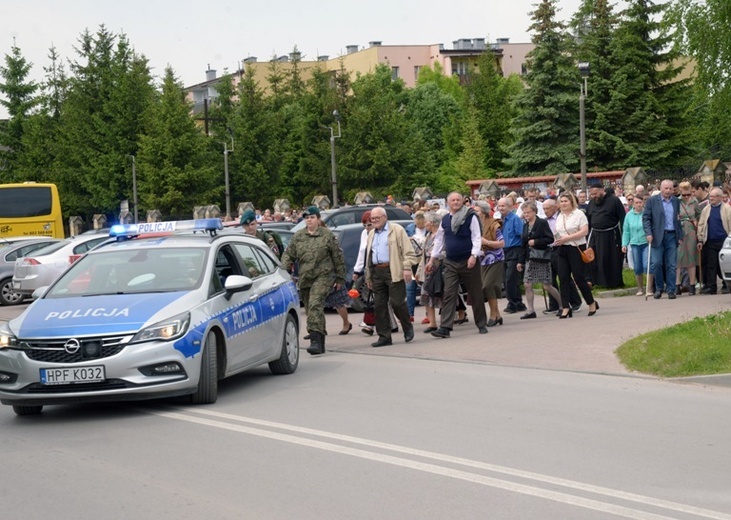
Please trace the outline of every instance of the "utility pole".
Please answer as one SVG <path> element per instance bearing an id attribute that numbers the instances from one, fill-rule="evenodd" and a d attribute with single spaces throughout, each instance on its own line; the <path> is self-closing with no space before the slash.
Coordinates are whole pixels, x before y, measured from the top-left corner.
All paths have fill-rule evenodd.
<path id="1" fill-rule="evenodd" d="M 586 192 L 587 186 L 586 146 L 585 123 L 585 98 L 588 93 L 588 86 L 587 81 L 590 71 L 590 64 L 587 62 L 580 62 L 578 66 L 583 82 L 580 86 L 581 89 L 579 101 L 580 115 L 580 157 L 581 179 L 581 187 L 582 191 Z"/>
<path id="2" fill-rule="evenodd" d="M 330 126 L 331 160 L 331 178 L 333 198 L 333 207 L 338 207 L 338 199 L 337 182 L 336 169 L 335 146 L 335 139 L 341 137 L 341 127 L 340 123 L 341 119 L 338 111 L 334 109 L 333 115 L 337 123 L 338 132 L 336 136 L 333 127 Z"/>
<path id="3" fill-rule="evenodd" d="M 227 146 L 228 142 L 224 142 L 224 165 L 225 187 L 225 197 L 226 213 L 226 217 L 231 218 L 231 210 L 230 191 L 229 178 L 228 155 L 229 153 L 234 151 L 234 141 L 232 136 L 231 138 L 231 143 L 232 145 L 230 149 Z"/>

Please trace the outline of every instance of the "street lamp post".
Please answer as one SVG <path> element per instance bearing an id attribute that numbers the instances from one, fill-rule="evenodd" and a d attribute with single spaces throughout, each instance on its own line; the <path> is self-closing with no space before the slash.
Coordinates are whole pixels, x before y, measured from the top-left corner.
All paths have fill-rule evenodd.
<path id="1" fill-rule="evenodd" d="M 337 122 L 337 129 L 338 127 L 337 136 L 334 132 L 333 126 L 330 126 L 331 160 L 331 176 L 333 199 L 333 207 L 337 207 L 338 205 L 337 179 L 336 172 L 335 143 L 335 139 L 341 137 L 340 113 L 335 109 L 333 112 L 333 116 Z"/>
<path id="2" fill-rule="evenodd" d="M 231 217 L 231 208 L 230 193 L 229 178 L 228 155 L 229 153 L 234 151 L 234 144 L 233 137 L 231 137 L 231 149 L 227 149 L 228 142 L 224 142 L 224 166 L 225 188 L 225 195 L 226 215 L 227 219 Z"/>
<path id="3" fill-rule="evenodd" d="M 137 193 L 136 170 L 136 158 L 134 155 L 130 155 L 132 162 L 132 171 L 133 193 L 134 217 L 134 223 L 137 224 L 138 222 L 138 198 Z"/>
<path id="4" fill-rule="evenodd" d="M 588 92 L 588 87 L 587 80 L 590 73 L 590 64 L 587 62 L 580 62 L 578 65 L 579 71 L 583 81 L 580 87 L 581 91 L 579 100 L 580 118 L 580 157 L 581 179 L 581 185 L 582 191 L 586 192 L 587 186 L 586 148 L 585 121 L 585 98 Z"/>

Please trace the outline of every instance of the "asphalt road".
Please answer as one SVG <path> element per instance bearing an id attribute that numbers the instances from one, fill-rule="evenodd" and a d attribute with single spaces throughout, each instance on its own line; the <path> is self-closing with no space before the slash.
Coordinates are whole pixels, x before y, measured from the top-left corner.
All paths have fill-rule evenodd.
<path id="1" fill-rule="evenodd" d="M 124 405 L 47 407 L 41 416 L 16 418 L 9 407 L 0 408 L 1 452 L 0 496 L 4 518 L 85 520 L 95 518 L 222 519 L 478 519 L 731 518 L 731 498 L 729 389 L 673 384 L 656 380 L 439 361 L 333 353 L 317 359 L 306 356 L 296 375 L 276 377 L 261 369 L 224 382 L 219 401 L 213 406 L 189 407 L 177 401 Z"/>
<path id="2" fill-rule="evenodd" d="M 422 336 L 406 346 L 397 334 L 395 346 L 374 350 L 356 329 L 347 336 L 337 336 L 339 317 L 328 315 L 330 353 L 315 359 L 304 353 L 297 374 L 275 377 L 262 368 L 223 382 L 218 403 L 194 408 L 179 400 L 129 404 L 46 407 L 42 416 L 16 417 L 10 407 L 0 407 L 1 456 L 0 495 L 4 518 L 82 520 L 96 518 L 184 519 L 188 518 L 257 519 L 478 519 L 731 518 L 730 388 L 664 381 L 628 373 L 613 358 L 613 350 L 625 335 L 729 307 L 728 296 L 643 302 L 633 297 L 601 301 L 600 313 L 589 319 L 584 311 L 564 322 L 545 317 L 527 322 L 510 315 L 504 325 L 481 337 L 471 323 L 461 326 L 448 341 Z M 3 308 L 0 317 L 19 312 L 20 308 Z M 575 337 L 587 339 L 577 347 Z"/>

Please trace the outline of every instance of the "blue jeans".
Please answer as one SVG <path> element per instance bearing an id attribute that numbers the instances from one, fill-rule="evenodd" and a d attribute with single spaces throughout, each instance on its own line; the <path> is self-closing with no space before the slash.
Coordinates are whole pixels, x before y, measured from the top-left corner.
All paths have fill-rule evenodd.
<path id="1" fill-rule="evenodd" d="M 417 283 L 413 278 L 411 282 L 406 283 L 406 298 L 408 311 L 410 317 L 413 317 L 414 315 L 416 303 L 416 289 Z"/>
<path id="2" fill-rule="evenodd" d="M 654 275 L 654 283 L 655 291 L 661 291 L 665 290 L 669 293 L 676 293 L 676 277 L 677 249 L 678 245 L 675 233 L 671 232 L 665 232 L 659 244 L 654 239 L 652 243 L 651 260 L 650 270 Z"/>
<path id="3" fill-rule="evenodd" d="M 634 275 L 640 275 L 645 274 L 647 270 L 648 250 L 648 244 L 635 245 L 631 245 L 631 252 L 633 261 Z"/>

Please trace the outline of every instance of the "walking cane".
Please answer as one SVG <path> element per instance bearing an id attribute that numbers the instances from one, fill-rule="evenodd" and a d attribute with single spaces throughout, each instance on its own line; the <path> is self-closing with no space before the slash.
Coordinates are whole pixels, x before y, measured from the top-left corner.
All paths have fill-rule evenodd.
<path id="1" fill-rule="evenodd" d="M 549 308 L 548 302 L 547 300 L 545 287 L 542 286 L 543 295 L 544 303 L 546 310 L 550 309 Z"/>
<path id="2" fill-rule="evenodd" d="M 704 287 L 704 274 L 702 268 L 702 246 L 700 243 L 701 247 L 701 248 L 698 249 L 698 280 L 700 283 L 700 290 L 702 291 Z"/>
<path id="3" fill-rule="evenodd" d="M 648 243 L 648 249 L 649 247 L 648 254 L 646 280 L 646 286 L 645 301 L 647 301 L 649 295 L 650 289 L 650 275 L 651 255 L 652 247 Z"/>

